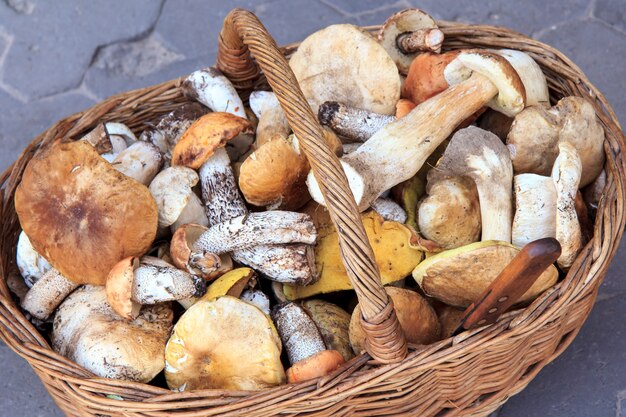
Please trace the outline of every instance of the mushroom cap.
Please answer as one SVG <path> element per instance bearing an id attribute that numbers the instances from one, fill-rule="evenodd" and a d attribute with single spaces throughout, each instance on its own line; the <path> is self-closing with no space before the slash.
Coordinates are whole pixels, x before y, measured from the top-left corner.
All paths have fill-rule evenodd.
<path id="1" fill-rule="evenodd" d="M 154 178 L 150 184 L 149 189 L 156 203 L 158 210 L 158 223 L 159 227 L 167 227 L 175 223 L 190 201 L 194 192 L 192 188 L 199 182 L 199 175 L 192 169 L 182 166 L 171 166 L 158 173 Z"/>
<path id="2" fill-rule="evenodd" d="M 383 284 L 394 282 L 406 277 L 415 266 L 422 260 L 423 254 L 414 244 L 415 232 L 401 223 L 385 221 L 374 210 L 362 215 L 364 227 L 374 253 Z M 315 256 L 316 270 L 320 271 L 320 278 L 313 284 L 302 286 L 285 284 L 283 290 L 287 299 L 292 300 L 310 297 L 314 295 L 352 289 L 351 284 L 341 258 L 338 240 L 337 230 L 331 225 L 318 227 L 318 239 L 315 249 Z"/>
<path id="3" fill-rule="evenodd" d="M 137 318 L 130 322 L 122 318 L 113 311 L 107 301 L 105 288 L 101 286 L 88 286 L 79 288 L 67 297 L 58 309 L 54 319 L 52 335 L 52 346 L 54 350 L 100 377 L 118 379 L 146 383 L 152 380 L 165 366 L 164 353 L 166 342 L 172 328 L 173 312 L 168 303 L 144 307 Z"/>
<path id="4" fill-rule="evenodd" d="M 552 109 L 545 106 L 535 106 L 529 107 L 516 116 L 507 139 L 507 145 L 510 150 L 513 167 L 516 173 L 532 173 L 548 176 L 559 152 L 558 147 L 558 142 L 569 142 L 575 147 L 579 154 L 582 164 L 582 171 L 580 187 L 584 187 L 594 181 L 603 169 L 605 160 L 604 145 L 604 130 L 597 117 L 593 105 L 584 98 L 572 96 L 563 98 Z"/>
<path id="5" fill-rule="evenodd" d="M 173 390 L 180 391 L 206 389 L 246 390 L 258 390 L 285 383 L 285 373 L 280 359 L 282 344 L 275 327 L 270 318 L 257 307 L 233 297 L 223 296 L 210 301 L 202 300 L 190 307 L 180 318 L 165 349 L 166 366 L 165 375 L 168 386 Z"/>
<path id="6" fill-rule="evenodd" d="M 429 194 L 420 204 L 418 210 L 418 221 L 420 233 L 425 237 L 437 243 L 445 249 L 450 249 L 472 243 L 480 240 L 481 232 L 481 215 L 479 199 L 475 184 L 469 180 L 461 177 L 451 177 L 442 179 L 428 184 Z"/>
<path id="7" fill-rule="evenodd" d="M 418 105 L 448 88 L 448 82 L 444 76 L 444 70 L 448 64 L 454 60 L 459 55 L 460 51 L 450 51 L 442 54 L 438 54 L 426 52 L 422 53 L 413 60 L 411 64 L 405 81 L 401 91 L 401 97 L 408 99 Z"/>
<path id="8" fill-rule="evenodd" d="M 204 232 L 208 230 L 208 227 L 196 224 L 185 224 L 176 230 L 172 237 L 170 245 L 170 256 L 174 265 L 178 268 L 187 271 L 189 259 L 193 251 L 192 249 L 193 245 L 196 241 Z"/>
<path id="9" fill-rule="evenodd" d="M 438 340 L 440 336 L 440 324 L 437 316 L 434 310 L 427 300 L 418 293 L 408 289 L 387 286 L 385 290 L 391 299 L 401 327 L 403 330 L 408 343 L 419 344 L 429 344 Z M 349 328 L 350 334 L 350 341 L 354 352 L 358 354 L 365 349 L 365 334 L 361 326 L 361 309 L 359 304 L 355 308 L 352 314 Z"/>
<path id="10" fill-rule="evenodd" d="M 306 180 L 310 167 L 305 156 L 301 154 L 298 147 L 294 146 L 293 135 L 289 139 L 277 138 L 262 145 L 247 158 L 240 167 L 239 176 L 239 187 L 247 202 L 257 206 L 269 206 L 289 210 L 295 210 L 303 206 L 310 198 L 306 184 Z"/>
<path id="11" fill-rule="evenodd" d="M 128 320 L 134 320 L 138 315 L 141 309 L 141 305 L 132 300 L 132 292 L 134 277 L 134 271 L 139 265 L 139 259 L 136 257 L 128 257 L 117 263 L 111 270 L 109 274 L 105 285 L 107 300 L 112 309 L 120 316 Z"/>
<path id="12" fill-rule="evenodd" d="M 350 344 L 349 336 L 350 314 L 338 306 L 329 302 L 315 299 L 303 301 L 302 306 L 306 311 L 315 323 L 323 339 L 327 349 L 338 351 L 346 362 L 355 356 Z"/>
<path id="13" fill-rule="evenodd" d="M 318 114 L 318 108 L 324 101 L 336 101 L 351 106 L 382 114 L 394 114 L 396 103 L 400 95 L 400 77 L 396 65 L 385 49 L 367 32 L 356 26 L 348 24 L 330 25 L 312 34 L 303 41 L 290 59 L 290 65 L 304 94 L 312 108 L 314 114 Z"/>
<path id="14" fill-rule="evenodd" d="M 196 120 L 184 133 L 172 151 L 172 166 L 181 165 L 197 170 L 214 154 L 215 150 L 225 146 L 227 142 L 235 138 L 240 134 L 253 134 L 254 130 L 250 122 L 242 117 L 236 116 L 230 113 L 220 112 L 213 112 L 205 115 Z"/>
<path id="15" fill-rule="evenodd" d="M 295 383 L 321 377 L 326 375 L 340 367 L 345 361 L 341 353 L 335 350 L 323 350 L 297 362 L 288 369 L 286 374 L 287 376 L 288 383 Z"/>
<path id="16" fill-rule="evenodd" d="M 523 82 L 513 66 L 503 57 L 493 52 L 475 49 L 461 51 L 454 60 L 447 65 L 444 71 L 444 75 L 449 85 L 455 85 L 469 78 L 475 72 L 489 79 L 497 87 L 498 93 L 487 105 L 493 109 L 512 117 L 523 110 L 526 102 L 526 94 Z"/>
<path id="17" fill-rule="evenodd" d="M 230 271 L 221 276 L 211 283 L 207 289 L 207 292 L 200 298 L 203 300 L 209 301 L 221 296 L 227 295 L 232 297 L 239 298 L 242 292 L 248 287 L 250 282 L 256 282 L 255 277 L 255 272 L 251 268 L 241 267 Z"/>
<path id="18" fill-rule="evenodd" d="M 524 86 L 526 97 L 526 106 L 531 106 L 536 104 L 549 102 L 549 92 L 546 79 L 541 69 L 534 59 L 524 52 L 508 49 L 503 49 L 492 51 L 502 56 L 513 66 L 520 78 Z"/>
<path id="19" fill-rule="evenodd" d="M 378 36 L 379 41 L 384 48 L 396 64 L 400 73 L 406 74 L 408 72 L 412 62 L 421 52 L 408 54 L 404 53 L 397 45 L 397 38 L 401 35 L 423 29 L 438 28 L 438 26 L 431 16 L 421 10 L 413 8 L 409 8 L 396 13 L 387 19 L 379 31 Z M 439 53 L 441 48 L 434 52 Z"/>
<path id="20" fill-rule="evenodd" d="M 506 242 L 496 241 L 482 241 L 436 254 L 425 259 L 413 272 L 413 277 L 427 295 L 453 306 L 464 308 L 474 303 L 519 251 L 520 249 Z M 558 278 L 558 271 L 554 266 L 550 266 L 536 281 L 528 291 L 520 298 L 519 302 L 525 302 L 533 299 L 542 292 L 555 284 Z"/>
<path id="21" fill-rule="evenodd" d="M 34 248 L 68 279 L 78 283 L 104 285 L 108 273 L 117 262 L 129 256 L 140 256 L 149 250 L 157 231 L 157 208 L 154 200 L 145 186 L 117 171 L 107 162 L 99 156 L 95 149 L 86 142 L 79 141 L 70 143 L 56 143 L 34 156 L 27 166 L 15 195 L 15 207 L 23 229 L 29 237 Z"/>

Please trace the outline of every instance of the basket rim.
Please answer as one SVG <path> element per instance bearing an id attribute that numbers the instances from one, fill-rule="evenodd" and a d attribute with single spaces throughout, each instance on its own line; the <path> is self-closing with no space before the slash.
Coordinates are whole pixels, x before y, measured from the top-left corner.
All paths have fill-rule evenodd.
<path id="1" fill-rule="evenodd" d="M 299 387 L 300 391 L 317 394 L 319 390 L 341 387 L 343 381 L 337 379 L 351 375 L 373 383 L 395 369 L 400 369 L 410 361 L 420 362 L 422 367 L 430 366 L 435 362 L 442 363 L 453 357 L 456 351 L 479 345 L 489 347 L 518 332 L 524 332 L 550 323 L 550 313 L 566 304 L 588 297 L 595 298 L 598 287 L 620 241 L 626 218 L 621 202 L 617 201 L 619 210 L 607 211 L 612 214 L 617 226 L 613 233 L 607 233 L 596 220 L 593 238 L 581 252 L 565 278 L 554 287 L 543 294 L 528 307 L 503 316 L 496 324 L 464 333 L 454 338 L 445 339 L 425 348 L 410 346 L 409 356 L 398 364 L 383 365 L 360 370 L 369 360 L 366 354 L 361 354 L 329 377 L 297 384 L 287 384 L 261 391 L 262 395 L 254 391 L 203 390 L 186 393 L 174 393 L 168 389 L 137 383 L 116 384 L 113 380 L 89 376 L 89 371 L 76 373 L 76 365 L 52 351 L 50 346 L 25 317 L 10 297 L 6 281 L 10 260 L 2 259 L 0 287 L 0 307 L 4 307 L 22 329 L 19 335 L 8 330 L 0 310 L 0 338 L 15 352 L 30 362 L 33 357 L 44 357 L 66 365 L 71 368 L 56 371 L 55 378 L 75 384 L 105 384 L 113 386 L 135 387 L 150 392 L 155 396 L 148 403 L 162 406 L 164 402 L 183 399 L 191 401 L 195 398 L 224 396 L 248 399 L 286 391 L 286 387 Z M 12 210 L 12 198 L 14 187 L 7 188 L 7 181 L 16 182 L 20 177 L 26 162 L 32 157 L 39 147 L 52 140 L 51 132 L 75 136 L 85 130 L 95 115 L 107 120 L 111 110 L 121 105 L 128 105 L 127 99 L 130 95 L 150 90 L 156 94 L 177 88 L 181 81 L 181 77 L 153 86 L 121 93 L 110 97 L 86 110 L 73 114 L 56 123 L 34 139 L 24 150 L 13 164 L 0 176 L 2 212 L 0 218 L 0 226 L 3 231 L 3 245 L 9 245 L 12 236 L 6 224 L 6 212 Z M 437 21 L 446 34 L 457 34 L 455 41 L 469 39 L 478 32 L 484 32 L 501 38 L 503 30 L 507 35 L 520 38 L 540 56 L 553 57 L 563 62 L 572 72 L 577 84 L 593 98 L 598 114 L 606 130 L 617 136 L 617 154 L 623 152 L 625 139 L 618 120 L 611 106 L 601 92 L 597 90 L 580 69 L 562 53 L 546 44 L 501 26 L 477 25 L 445 21 Z M 121 405 L 119 401 L 102 399 L 102 394 L 91 393 L 93 397 L 100 399 L 99 404 L 137 412 L 146 411 L 146 401 L 127 400 Z M 624 161 L 620 159 L 621 175 L 614 179 L 616 188 L 615 199 L 626 193 Z M 562 297 L 569 289 L 579 284 L 588 292 Z M 613 245 L 612 250 L 602 256 L 602 236 Z M 283 46 L 282 50 L 288 55 L 297 48 L 298 42 Z M 574 275 L 586 275 L 586 282 L 574 281 Z M 608 138 L 608 132 L 605 137 L 605 150 L 612 151 Z M 591 262 L 600 260 L 601 265 L 594 271 Z M 380 25 L 362 27 L 367 30 L 377 30 Z M 608 203 L 605 199 L 601 205 L 602 210 L 608 210 Z M 50 371 L 34 366 L 38 373 Z M 75 394 L 84 401 L 85 394 Z M 348 395 L 349 389 L 341 394 Z"/>

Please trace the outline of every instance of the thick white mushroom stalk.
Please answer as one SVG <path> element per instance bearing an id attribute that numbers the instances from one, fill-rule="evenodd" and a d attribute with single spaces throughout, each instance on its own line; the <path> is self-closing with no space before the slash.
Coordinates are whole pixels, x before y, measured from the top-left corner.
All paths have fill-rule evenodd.
<path id="1" fill-rule="evenodd" d="M 45 258 L 40 255 L 33 247 L 27 235 L 22 231 L 19 236 L 16 251 L 16 262 L 19 270 L 26 284 L 30 289 L 42 276 L 42 275 L 52 268 Z"/>
<path id="2" fill-rule="evenodd" d="M 187 77 L 181 86 L 182 90 L 185 95 L 198 101 L 214 111 L 231 113 L 240 117 L 247 119 L 243 103 L 232 84 L 220 71 L 212 67 L 208 67 L 194 72 Z"/>
<path id="3" fill-rule="evenodd" d="M 36 282 L 28 292 L 22 302 L 22 308 L 27 311 L 34 317 L 41 320 L 47 320 L 66 297 L 79 286 L 79 285 L 65 278 L 60 272 L 55 269 L 50 269 Z"/>
<path id="4" fill-rule="evenodd" d="M 534 174 L 521 174 L 514 177 L 515 214 L 512 227 L 512 243 L 518 247 L 522 247 L 531 242 L 546 237 L 556 238 L 556 229 L 555 214 L 557 210 L 557 195 L 555 186 L 551 177 L 542 176 Z"/>

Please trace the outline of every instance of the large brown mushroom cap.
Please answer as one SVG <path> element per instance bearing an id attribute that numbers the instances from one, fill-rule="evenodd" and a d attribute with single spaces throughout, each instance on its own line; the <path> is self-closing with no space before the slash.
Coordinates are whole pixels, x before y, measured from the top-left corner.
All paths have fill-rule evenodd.
<path id="1" fill-rule="evenodd" d="M 172 166 L 181 165 L 197 170 L 214 154 L 216 150 L 226 145 L 226 143 L 235 138 L 240 134 L 254 134 L 254 129 L 248 120 L 234 115 L 230 113 L 220 112 L 213 112 L 205 115 L 194 122 L 184 133 L 172 151 Z"/>
<path id="2" fill-rule="evenodd" d="M 394 114 L 396 103 L 400 95 L 400 76 L 395 63 L 383 47 L 367 32 L 356 26 L 348 24 L 330 25 L 304 39 L 290 60 L 290 65 L 306 98 L 312 107 L 313 113 L 317 114 L 319 105 L 327 101 L 337 101 L 353 107 L 361 108 L 375 113 Z"/>
<path id="3" fill-rule="evenodd" d="M 15 207 L 23 229 L 29 237 L 34 248 L 43 256 L 64 276 L 77 283 L 104 285 L 108 273 L 117 262 L 129 256 L 140 256 L 148 251 L 156 235 L 158 214 L 156 204 L 147 187 L 117 171 L 86 142 L 56 143 L 34 156 L 26 168 L 22 180 L 15 193 Z"/>

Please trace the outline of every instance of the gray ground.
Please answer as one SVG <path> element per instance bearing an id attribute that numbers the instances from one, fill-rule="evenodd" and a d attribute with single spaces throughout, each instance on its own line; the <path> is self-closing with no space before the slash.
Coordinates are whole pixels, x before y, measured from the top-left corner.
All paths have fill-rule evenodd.
<path id="1" fill-rule="evenodd" d="M 391 13 L 409 6 L 421 7 L 438 18 L 507 26 L 555 46 L 574 60 L 609 99 L 622 122 L 626 119 L 626 0 L 550 0 L 506 1 L 402 0 L 388 3 L 378 0 L 249 0 L 228 2 L 215 0 L 105 0 L 0 0 L 0 170 L 6 168 L 33 137 L 59 118 L 88 107 L 111 94 L 164 81 L 214 62 L 217 36 L 223 17 L 232 7 L 239 6 L 255 11 L 280 44 L 300 40 L 318 28 L 337 22 L 350 22 L 364 25 L 381 23 Z M 510 399 L 499 414 L 503 417 L 561 416 L 565 417 L 626 416 L 626 353 L 622 345 L 626 332 L 626 284 L 624 280 L 626 249 L 622 248 L 613 263 L 590 318 L 571 347 L 536 378 L 524 392 Z M 0 343 L 0 416 L 62 416 L 26 362 Z"/>

